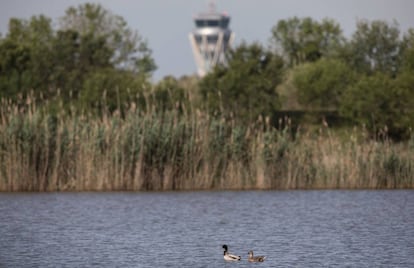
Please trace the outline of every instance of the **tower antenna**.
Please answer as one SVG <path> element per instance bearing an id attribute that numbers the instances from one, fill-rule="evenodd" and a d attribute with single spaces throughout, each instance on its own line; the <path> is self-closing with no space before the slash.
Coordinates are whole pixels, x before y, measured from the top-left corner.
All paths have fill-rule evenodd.
<path id="1" fill-rule="evenodd" d="M 216 13 L 216 2 L 214 0 L 210 0 L 208 6 L 209 4 L 209 9 L 210 13 Z"/>

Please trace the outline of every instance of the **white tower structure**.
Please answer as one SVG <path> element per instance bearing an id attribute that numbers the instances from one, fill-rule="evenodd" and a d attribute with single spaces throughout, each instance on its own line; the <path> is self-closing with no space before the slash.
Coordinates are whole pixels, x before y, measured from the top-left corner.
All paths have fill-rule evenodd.
<path id="1" fill-rule="evenodd" d="M 199 76 L 202 77 L 212 69 L 216 64 L 225 62 L 225 57 L 224 53 L 231 45 L 234 39 L 234 34 L 228 27 L 231 18 L 225 13 L 220 13 L 216 12 L 214 3 L 210 3 L 210 9 L 208 12 L 197 14 L 194 18 L 194 20 L 196 27 L 189 35 L 190 40 Z"/>

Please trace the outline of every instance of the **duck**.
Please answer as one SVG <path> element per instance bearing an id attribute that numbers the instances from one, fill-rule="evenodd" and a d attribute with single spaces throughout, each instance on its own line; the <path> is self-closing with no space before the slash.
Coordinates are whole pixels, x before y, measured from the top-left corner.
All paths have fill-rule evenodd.
<path id="1" fill-rule="evenodd" d="M 266 258 L 266 256 L 255 256 L 254 257 L 253 252 L 251 249 L 248 254 L 249 255 L 248 260 L 250 262 L 264 262 L 264 261 Z"/>
<path id="2" fill-rule="evenodd" d="M 237 256 L 229 253 L 228 250 L 228 246 L 226 245 L 221 246 L 223 247 L 224 251 L 224 260 L 227 261 L 239 261 L 241 260 L 241 256 Z"/>

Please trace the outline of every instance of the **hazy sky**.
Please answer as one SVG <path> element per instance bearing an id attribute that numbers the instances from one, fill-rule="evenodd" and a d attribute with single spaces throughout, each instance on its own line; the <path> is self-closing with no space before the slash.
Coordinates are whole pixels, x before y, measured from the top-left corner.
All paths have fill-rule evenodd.
<path id="1" fill-rule="evenodd" d="M 121 16 L 126 20 L 130 28 L 137 30 L 148 42 L 158 67 L 154 75 L 155 81 L 169 74 L 178 77 L 195 73 L 196 69 L 189 42 L 188 34 L 193 28 L 192 18 L 194 14 L 208 9 L 209 0 L 98 0 L 92 1 L 70 0 L 0 0 L 0 31 L 3 37 L 7 31 L 9 18 L 13 17 L 29 19 L 33 15 L 43 14 L 52 19 L 55 24 L 68 7 L 87 2 L 100 3 L 104 7 Z M 328 17 L 333 19 L 340 24 L 346 36 L 350 36 L 354 32 L 357 19 L 380 20 L 391 22 L 395 19 L 399 24 L 402 32 L 406 32 L 410 28 L 414 28 L 414 0 L 273 0 L 216 0 L 217 10 L 229 13 L 231 17 L 230 27 L 236 34 L 236 44 L 243 40 L 249 42 L 258 41 L 267 46 L 271 35 L 270 30 L 279 20 L 295 16 L 302 17 L 309 16 L 318 20 Z"/>

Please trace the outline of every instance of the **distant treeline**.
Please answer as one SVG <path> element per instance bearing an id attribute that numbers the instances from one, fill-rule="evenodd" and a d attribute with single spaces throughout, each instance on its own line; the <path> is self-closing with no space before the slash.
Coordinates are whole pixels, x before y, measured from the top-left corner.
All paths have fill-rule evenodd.
<path id="1" fill-rule="evenodd" d="M 331 19 L 315 20 L 309 17 L 301 18 L 296 17 L 279 20 L 269 33 L 272 46 L 268 49 L 257 43 L 243 43 L 227 53 L 228 64 L 219 67 L 202 79 L 190 77 L 173 78 L 169 76 L 154 84 L 150 82 L 151 74 L 156 68 L 149 46 L 136 30 L 130 29 L 123 18 L 96 4 L 83 4 L 67 9 L 65 14 L 55 23 L 43 15 L 34 16 L 29 20 L 14 18 L 9 21 L 9 30 L 4 37 L 0 37 L 0 98 L 15 101 L 34 93 L 40 105 L 48 105 L 52 113 L 56 108 L 56 99 L 63 100 L 65 109 L 73 108 L 78 111 L 97 114 L 106 110 L 123 112 L 126 105 L 132 101 L 143 107 L 157 102 L 157 109 L 167 111 L 181 105 L 190 99 L 191 105 L 212 115 L 235 118 L 243 122 L 255 121 L 260 116 L 270 116 L 275 123 L 281 110 L 300 111 L 320 111 L 335 112 L 346 121 L 354 124 L 363 125 L 375 135 L 385 130 L 396 139 L 410 138 L 414 120 L 414 29 L 401 33 L 397 22 L 359 20 L 356 24 L 356 30 L 350 38 L 345 37 L 339 24 Z"/>
<path id="2" fill-rule="evenodd" d="M 156 83 L 151 83 L 151 76 L 156 67 L 149 45 L 136 31 L 129 28 L 123 18 L 96 4 L 84 4 L 69 8 L 57 24 L 42 15 L 26 20 L 14 18 L 10 20 L 8 32 L 0 40 L 0 191 L 107 190 L 269 189 L 326 188 L 412 188 L 414 184 L 414 137 L 412 130 L 414 123 L 414 29 L 401 34 L 397 22 L 359 20 L 353 35 L 349 39 L 343 35 L 340 25 L 330 18 L 319 21 L 308 18 L 289 18 L 278 21 L 270 31 L 271 48 L 266 48 L 260 43 L 242 43 L 226 53 L 227 63 L 217 67 L 205 77 L 187 76 L 177 78 L 168 76 Z"/>

